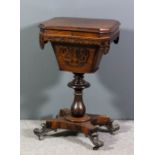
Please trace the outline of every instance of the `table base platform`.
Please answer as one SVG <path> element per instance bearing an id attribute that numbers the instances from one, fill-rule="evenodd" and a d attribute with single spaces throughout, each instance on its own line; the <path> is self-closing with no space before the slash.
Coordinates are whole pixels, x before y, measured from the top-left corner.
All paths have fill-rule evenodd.
<path id="1" fill-rule="evenodd" d="M 119 130 L 119 125 L 117 124 L 114 125 L 112 120 L 107 116 L 103 115 L 90 114 L 86 114 L 82 117 L 79 118 L 81 121 L 78 122 L 78 118 L 76 116 L 74 120 L 73 118 L 75 117 L 71 116 L 71 112 L 70 109 L 61 109 L 59 113 L 56 117 L 46 121 L 46 122 L 41 125 L 42 126 L 39 130 L 39 128 L 35 128 L 34 131 L 35 135 L 37 135 L 39 139 L 40 140 L 44 139 L 48 132 L 53 131 L 57 132 L 57 129 L 66 129 L 83 133 L 84 135 L 90 139 L 94 146 L 93 149 L 96 150 L 104 145 L 104 143 L 100 140 L 99 139 L 97 132 L 107 132 L 111 134 L 114 134 L 115 131 Z"/>

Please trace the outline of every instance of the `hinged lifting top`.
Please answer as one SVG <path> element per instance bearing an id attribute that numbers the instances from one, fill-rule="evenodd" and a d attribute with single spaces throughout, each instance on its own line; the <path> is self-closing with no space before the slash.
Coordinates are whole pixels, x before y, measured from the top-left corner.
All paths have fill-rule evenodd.
<path id="1" fill-rule="evenodd" d="M 81 31 L 86 32 L 103 33 L 115 33 L 113 32 L 118 31 L 120 23 L 119 22 L 115 20 L 105 19 L 98 19 L 80 18 L 62 17 L 58 17 L 51 19 L 40 24 L 40 28 L 46 30 L 61 30 L 81 32 Z"/>
<path id="2" fill-rule="evenodd" d="M 119 22 L 115 20 L 105 19 L 97 19 L 81 18 L 61 17 L 57 17 L 44 22 L 43 22 L 39 25 L 40 29 L 40 44 L 41 48 L 43 48 L 45 43 L 49 41 L 52 42 L 64 42 L 69 43 L 67 42 L 73 43 L 97 45 L 101 45 L 106 41 L 113 42 L 117 43 L 119 38 L 119 27 L 120 23 Z"/>

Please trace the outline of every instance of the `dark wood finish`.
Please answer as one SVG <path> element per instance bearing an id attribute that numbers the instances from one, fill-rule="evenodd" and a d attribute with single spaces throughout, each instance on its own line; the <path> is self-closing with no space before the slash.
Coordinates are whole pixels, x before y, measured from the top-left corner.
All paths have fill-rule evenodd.
<path id="1" fill-rule="evenodd" d="M 89 73 L 94 72 L 99 68 L 99 64 L 102 57 L 104 55 L 108 53 L 110 46 L 110 42 L 114 41 L 115 42 L 118 40 L 119 36 L 119 22 L 114 20 L 93 19 L 77 18 L 55 18 L 40 24 L 40 44 L 41 48 L 43 48 L 45 43 L 50 42 L 51 42 L 59 65 L 60 70 L 68 71 L 76 73 Z"/>
<path id="2" fill-rule="evenodd" d="M 118 30 L 120 24 L 119 22 L 115 20 L 103 19 L 98 19 L 80 18 L 62 17 L 57 17 L 50 20 L 44 22 L 40 24 L 40 28 L 46 30 L 58 30 L 63 31 L 61 30 L 74 31 L 81 31 L 85 33 L 86 32 L 104 33 L 112 33 L 117 30 Z"/>
<path id="3" fill-rule="evenodd" d="M 69 84 L 68 82 L 68 86 L 74 89 L 75 91 L 74 95 L 74 99 L 73 103 L 71 107 L 71 112 L 72 116 L 77 117 L 83 117 L 85 113 L 86 109 L 84 104 L 83 101 L 82 94 L 82 90 L 85 88 L 87 88 L 91 85 L 83 79 L 83 74 L 77 73 L 76 72 L 74 78 Z"/>
<path id="4" fill-rule="evenodd" d="M 43 22 L 40 26 L 40 33 L 39 37 L 41 49 L 45 47 L 43 46 L 48 42 L 50 42 L 54 50 L 55 54 L 60 70 L 65 71 L 74 72 L 74 79 L 68 83 L 68 86 L 74 89 L 74 100 L 72 104 L 71 109 L 61 109 L 59 113 L 56 118 L 49 120 L 43 125 L 41 129 L 35 129 L 34 133 L 39 136 L 39 138 L 44 136 L 48 132 L 59 128 L 73 130 L 84 133 L 85 135 L 89 137 L 92 142 L 95 145 L 94 150 L 104 145 L 98 138 L 97 131 L 101 131 L 113 133 L 115 131 L 119 129 L 119 126 L 113 126 L 112 121 L 108 116 L 91 114 L 86 114 L 86 108 L 83 101 L 82 93 L 83 89 L 87 88 L 91 85 L 86 81 L 84 79 L 84 73 L 92 73 L 98 70 L 101 59 L 103 55 L 107 54 L 110 48 L 110 42 L 118 43 L 119 39 L 119 27 L 120 23 L 116 20 L 98 19 L 76 18 L 68 18 L 62 17 L 60 18 L 54 18 L 50 20 Z M 99 128 L 98 126 L 103 126 L 107 128 L 105 129 Z"/>
<path id="5" fill-rule="evenodd" d="M 92 133 L 95 132 L 97 132 L 97 127 L 93 126 L 95 125 L 99 125 L 97 124 L 103 125 L 107 125 L 110 121 L 111 123 L 111 119 L 107 116 L 95 115 L 87 114 L 88 117 L 89 115 L 89 120 L 82 122 L 71 122 L 66 120 L 65 118 L 68 116 L 70 116 L 71 112 L 69 115 L 67 112 L 66 114 L 64 109 L 61 109 L 61 112 L 62 110 L 64 114 L 62 116 L 60 112 L 58 116 L 57 117 L 57 118 L 49 120 L 46 121 L 46 125 L 48 128 L 57 129 L 57 128 L 68 129 L 78 131 L 83 133 L 87 136 Z"/>

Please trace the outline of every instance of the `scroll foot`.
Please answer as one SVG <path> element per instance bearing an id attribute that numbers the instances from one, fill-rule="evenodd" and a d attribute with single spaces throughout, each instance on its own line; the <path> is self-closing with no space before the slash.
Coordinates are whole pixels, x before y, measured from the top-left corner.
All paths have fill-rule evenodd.
<path id="1" fill-rule="evenodd" d="M 41 126 L 40 130 L 39 128 L 35 128 L 33 131 L 36 136 L 37 136 L 39 140 L 43 140 L 48 132 L 52 131 L 53 129 L 49 128 L 47 128 L 45 123 L 42 123 Z M 54 129 L 55 132 L 57 130 L 55 129 Z"/>
<path id="2" fill-rule="evenodd" d="M 89 135 L 89 137 L 91 141 L 95 146 L 94 145 L 93 150 L 97 150 L 98 148 L 103 146 L 105 144 L 103 142 L 99 140 L 98 135 L 97 133 L 93 133 Z"/>
<path id="3" fill-rule="evenodd" d="M 103 128 L 99 128 L 101 127 L 97 128 L 97 131 L 102 132 L 109 132 L 110 134 L 114 134 L 116 131 L 120 129 L 120 126 L 118 124 L 114 124 L 113 121 L 109 122 L 108 124 L 104 125 L 106 128 L 107 129 Z"/>

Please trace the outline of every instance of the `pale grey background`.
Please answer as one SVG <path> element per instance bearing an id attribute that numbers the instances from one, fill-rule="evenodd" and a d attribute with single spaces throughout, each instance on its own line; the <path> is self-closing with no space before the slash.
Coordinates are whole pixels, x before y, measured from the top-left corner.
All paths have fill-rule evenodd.
<path id="1" fill-rule="evenodd" d="M 133 113 L 134 95 L 133 87 L 134 83 L 133 75 L 134 73 L 133 69 L 134 63 L 134 22 L 133 24 L 134 11 L 133 0 L 75 0 L 21 0 L 21 119 L 42 119 L 56 114 L 61 107 L 70 107 L 73 99 L 73 91 L 65 85 L 72 79 L 72 75 L 73 74 L 59 71 L 53 51 L 48 43 L 43 51 L 39 48 L 38 37 L 39 30 L 38 27 L 38 23 L 53 17 L 63 16 L 74 17 L 104 18 L 118 19 L 122 23 L 121 28 L 120 41 L 118 45 L 112 45 L 109 54 L 104 57 L 100 65 L 100 70 L 95 73 L 97 74 L 90 74 L 85 76 L 87 81 L 91 82 L 91 88 L 84 90 L 84 100 L 87 107 L 87 112 L 92 113 L 106 114 L 115 119 L 134 119 Z"/>

